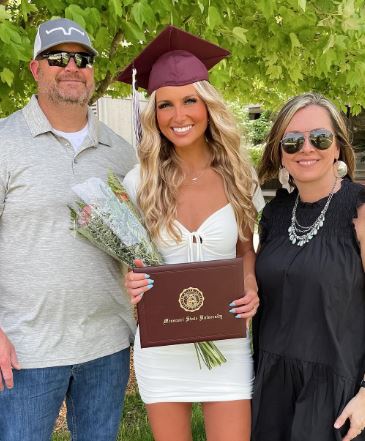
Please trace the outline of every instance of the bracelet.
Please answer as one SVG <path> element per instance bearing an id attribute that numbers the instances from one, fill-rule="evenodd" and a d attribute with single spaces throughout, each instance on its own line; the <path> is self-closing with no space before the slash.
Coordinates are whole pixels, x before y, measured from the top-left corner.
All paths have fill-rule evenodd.
<path id="1" fill-rule="evenodd" d="M 365 388 L 365 379 L 362 379 L 360 383 L 360 387 L 361 387 Z"/>

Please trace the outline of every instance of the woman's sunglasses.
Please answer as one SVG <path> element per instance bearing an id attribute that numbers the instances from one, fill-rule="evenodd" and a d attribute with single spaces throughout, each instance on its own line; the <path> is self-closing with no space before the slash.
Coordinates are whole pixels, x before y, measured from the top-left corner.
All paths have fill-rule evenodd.
<path id="1" fill-rule="evenodd" d="M 333 133 L 327 129 L 315 129 L 308 132 L 289 132 L 285 134 L 280 142 L 282 148 L 285 152 L 289 154 L 293 154 L 298 152 L 302 149 L 305 142 L 305 134 L 308 133 L 308 138 L 311 145 L 320 150 L 325 150 L 329 148 L 332 144 L 334 137 Z"/>
<path id="2" fill-rule="evenodd" d="M 88 53 L 80 52 L 71 52 L 63 51 L 61 52 L 50 52 L 38 55 L 38 57 L 36 58 L 47 59 L 49 66 L 55 66 L 65 68 L 68 64 L 71 58 L 73 58 L 75 63 L 78 68 L 82 68 L 91 67 L 94 61 L 94 56 Z"/>

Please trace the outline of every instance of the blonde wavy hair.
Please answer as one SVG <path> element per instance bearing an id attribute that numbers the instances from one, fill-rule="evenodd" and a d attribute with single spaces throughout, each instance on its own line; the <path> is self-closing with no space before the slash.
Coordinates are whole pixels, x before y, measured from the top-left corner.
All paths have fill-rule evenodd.
<path id="1" fill-rule="evenodd" d="M 153 92 L 141 117 L 143 132 L 142 140 L 138 148 L 138 154 L 141 166 L 141 177 L 140 186 L 137 193 L 137 202 L 144 215 L 145 223 L 153 239 L 160 237 L 161 228 L 166 228 L 168 234 L 177 241 L 181 241 L 181 233 L 174 224 L 177 214 L 177 193 L 184 179 L 179 158 L 172 143 L 160 133 L 156 118 L 155 92 Z M 210 166 L 222 176 L 227 197 L 233 208 L 237 222 L 240 240 L 245 240 L 245 231 L 248 226 L 252 232 L 255 221 L 256 212 L 252 202 L 252 194 L 255 187 L 251 166 L 240 150 L 240 135 L 233 118 L 222 98 L 213 86 L 207 81 L 200 81 L 193 84 L 199 97 L 204 101 L 208 111 L 209 123 L 206 135 L 212 158 Z"/>
<path id="2" fill-rule="evenodd" d="M 355 165 L 355 158 L 353 149 L 351 145 L 349 132 L 345 118 L 331 101 L 319 94 L 315 93 L 307 93 L 291 98 L 282 108 L 279 112 L 267 137 L 265 148 L 258 172 L 259 179 L 261 183 L 278 178 L 278 173 L 281 166 L 281 158 L 282 156 L 280 143 L 285 131 L 296 112 L 310 105 L 315 105 L 323 107 L 328 113 L 330 117 L 337 145 L 340 151 L 339 159 L 345 162 L 348 167 L 348 177 L 352 180 L 354 175 Z"/>

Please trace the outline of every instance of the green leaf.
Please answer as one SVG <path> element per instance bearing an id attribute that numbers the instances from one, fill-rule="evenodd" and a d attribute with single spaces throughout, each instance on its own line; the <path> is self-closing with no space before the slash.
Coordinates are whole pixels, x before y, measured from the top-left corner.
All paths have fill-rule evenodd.
<path id="1" fill-rule="evenodd" d="M 291 66 L 291 70 L 290 68 L 289 73 L 291 79 L 294 83 L 298 83 L 298 81 L 303 79 L 302 68 L 302 66 L 301 65 L 297 65 L 295 66 Z"/>
<path id="2" fill-rule="evenodd" d="M 298 4 L 301 9 L 305 12 L 306 8 L 306 0 L 298 0 Z"/>
<path id="3" fill-rule="evenodd" d="M 10 15 L 6 10 L 4 5 L 0 5 L 0 20 L 3 21 L 7 19 L 10 19 Z"/>
<path id="4" fill-rule="evenodd" d="M 87 23 L 95 32 L 101 25 L 101 15 L 97 8 L 87 8 L 84 12 L 84 16 Z M 91 36 L 94 36 L 94 32 L 93 35 Z"/>
<path id="5" fill-rule="evenodd" d="M 114 14 L 119 17 L 122 17 L 123 13 L 121 5 L 121 1 L 119 0 L 109 0 L 109 7 L 114 10 Z"/>
<path id="6" fill-rule="evenodd" d="M 11 40 L 8 31 L 8 25 L 5 21 L 5 23 L 0 23 L 0 38 L 5 44 L 9 44 Z"/>
<path id="7" fill-rule="evenodd" d="M 363 26 L 363 21 L 355 17 L 350 17 L 343 20 L 343 21 L 341 25 L 344 32 L 350 31 L 353 30 L 360 30 Z"/>
<path id="8" fill-rule="evenodd" d="M 272 79 L 277 79 L 281 78 L 282 74 L 282 67 L 277 65 L 272 65 L 268 67 L 266 71 L 267 75 Z"/>
<path id="9" fill-rule="evenodd" d="M 273 6 L 274 6 L 272 0 L 257 0 L 257 5 L 258 7 L 262 12 L 265 18 L 268 19 L 273 16 L 274 11 Z"/>
<path id="10" fill-rule="evenodd" d="M 7 68 L 4 68 L 0 74 L 0 78 L 3 83 L 7 83 L 10 88 L 13 82 L 14 76 L 13 72 Z"/>
<path id="11" fill-rule="evenodd" d="M 28 14 L 33 13 L 38 11 L 37 7 L 33 4 L 27 0 L 21 0 L 21 9 L 24 20 L 26 23 L 28 20 Z"/>
<path id="12" fill-rule="evenodd" d="M 218 10 L 215 6 L 210 6 L 208 10 L 208 16 L 206 21 L 209 29 L 215 29 L 218 25 L 222 24 L 222 19 L 220 14 Z"/>
<path id="13" fill-rule="evenodd" d="M 154 28 L 156 24 L 155 15 L 150 5 L 143 1 L 137 3 L 135 3 L 132 8 L 131 12 L 134 19 L 140 29 L 143 29 L 143 24 L 146 23 L 146 25 L 150 28 Z"/>
<path id="14" fill-rule="evenodd" d="M 343 16 L 347 18 L 351 18 L 353 17 L 355 13 L 355 9 L 354 0 L 348 0 L 343 2 Z"/>
<path id="15" fill-rule="evenodd" d="M 0 38 L 4 43 L 8 44 L 12 41 L 13 43 L 21 45 L 22 43 L 22 39 L 20 35 L 22 28 L 16 26 L 10 22 L 8 21 L 4 21 L 6 22 L 0 23 Z"/>
<path id="16" fill-rule="evenodd" d="M 151 7 L 147 2 L 144 2 L 142 3 L 143 7 L 143 13 L 144 21 L 149 28 L 153 28 L 156 26 L 156 22 L 155 15 Z"/>
<path id="17" fill-rule="evenodd" d="M 143 32 L 133 23 L 129 22 L 125 22 L 124 24 L 124 28 L 126 36 L 126 39 L 131 42 L 138 41 L 143 41 L 145 40 L 145 36 Z"/>
<path id="18" fill-rule="evenodd" d="M 232 31 L 233 34 L 235 38 L 237 38 L 241 43 L 246 44 L 247 42 L 247 38 L 245 34 L 247 31 L 246 29 L 239 27 L 234 27 Z"/>
<path id="19" fill-rule="evenodd" d="M 331 34 L 328 40 L 327 44 L 323 50 L 323 54 L 325 54 L 330 49 L 334 47 L 335 43 L 335 36 L 332 34 Z"/>
<path id="20" fill-rule="evenodd" d="M 201 14 L 203 14 L 205 7 L 204 9 L 204 4 L 200 1 L 197 2 L 200 10 Z"/>
<path id="21" fill-rule="evenodd" d="M 143 6 L 141 2 L 139 2 L 134 4 L 131 11 L 132 15 L 132 16 L 140 29 L 142 29 L 143 24 L 144 20 L 143 13 Z"/>
<path id="22" fill-rule="evenodd" d="M 95 37 L 94 43 L 97 48 L 103 48 L 107 46 L 111 39 L 108 29 L 104 26 L 101 26 L 98 30 Z"/>
<path id="23" fill-rule="evenodd" d="M 81 25 L 84 29 L 86 27 L 86 23 L 84 18 L 83 15 L 83 11 L 80 7 L 80 6 L 74 4 L 70 4 L 65 10 L 65 17 L 76 22 Z"/>
<path id="24" fill-rule="evenodd" d="M 294 33 L 290 33 L 289 35 L 291 42 L 292 46 L 292 50 L 293 49 L 297 47 L 301 47 L 302 46 L 296 34 Z"/>

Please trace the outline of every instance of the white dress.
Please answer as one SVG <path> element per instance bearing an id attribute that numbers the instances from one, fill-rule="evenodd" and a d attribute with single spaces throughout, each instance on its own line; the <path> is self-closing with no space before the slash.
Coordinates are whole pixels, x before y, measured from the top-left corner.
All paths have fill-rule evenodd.
<path id="1" fill-rule="evenodd" d="M 228 361 L 220 366 L 209 370 L 203 365 L 200 369 L 195 349 L 194 344 L 183 344 L 159 347 L 145 348 L 140 347 L 139 329 L 137 331 L 134 344 L 134 366 L 140 393 L 143 401 L 147 404 L 159 402 L 198 402 L 238 400 L 251 398 L 253 381 L 253 365 L 249 338 L 223 340 L 214 342 Z M 208 217 L 195 232 L 191 232 L 179 222 L 174 222 L 181 232 L 182 240 L 178 243 L 164 232 L 160 235 L 164 239 L 156 243 L 167 264 L 232 258 L 236 257 L 236 245 L 238 237 L 238 231 L 233 209 L 229 203 Z M 136 195 L 139 183 L 139 165 L 128 173 L 123 183 L 132 201 L 136 202 Z M 261 210 L 263 199 L 260 191 L 254 196 L 257 202 L 257 208 Z M 158 289 L 157 285 L 144 295 L 153 295 L 153 290 Z"/>

